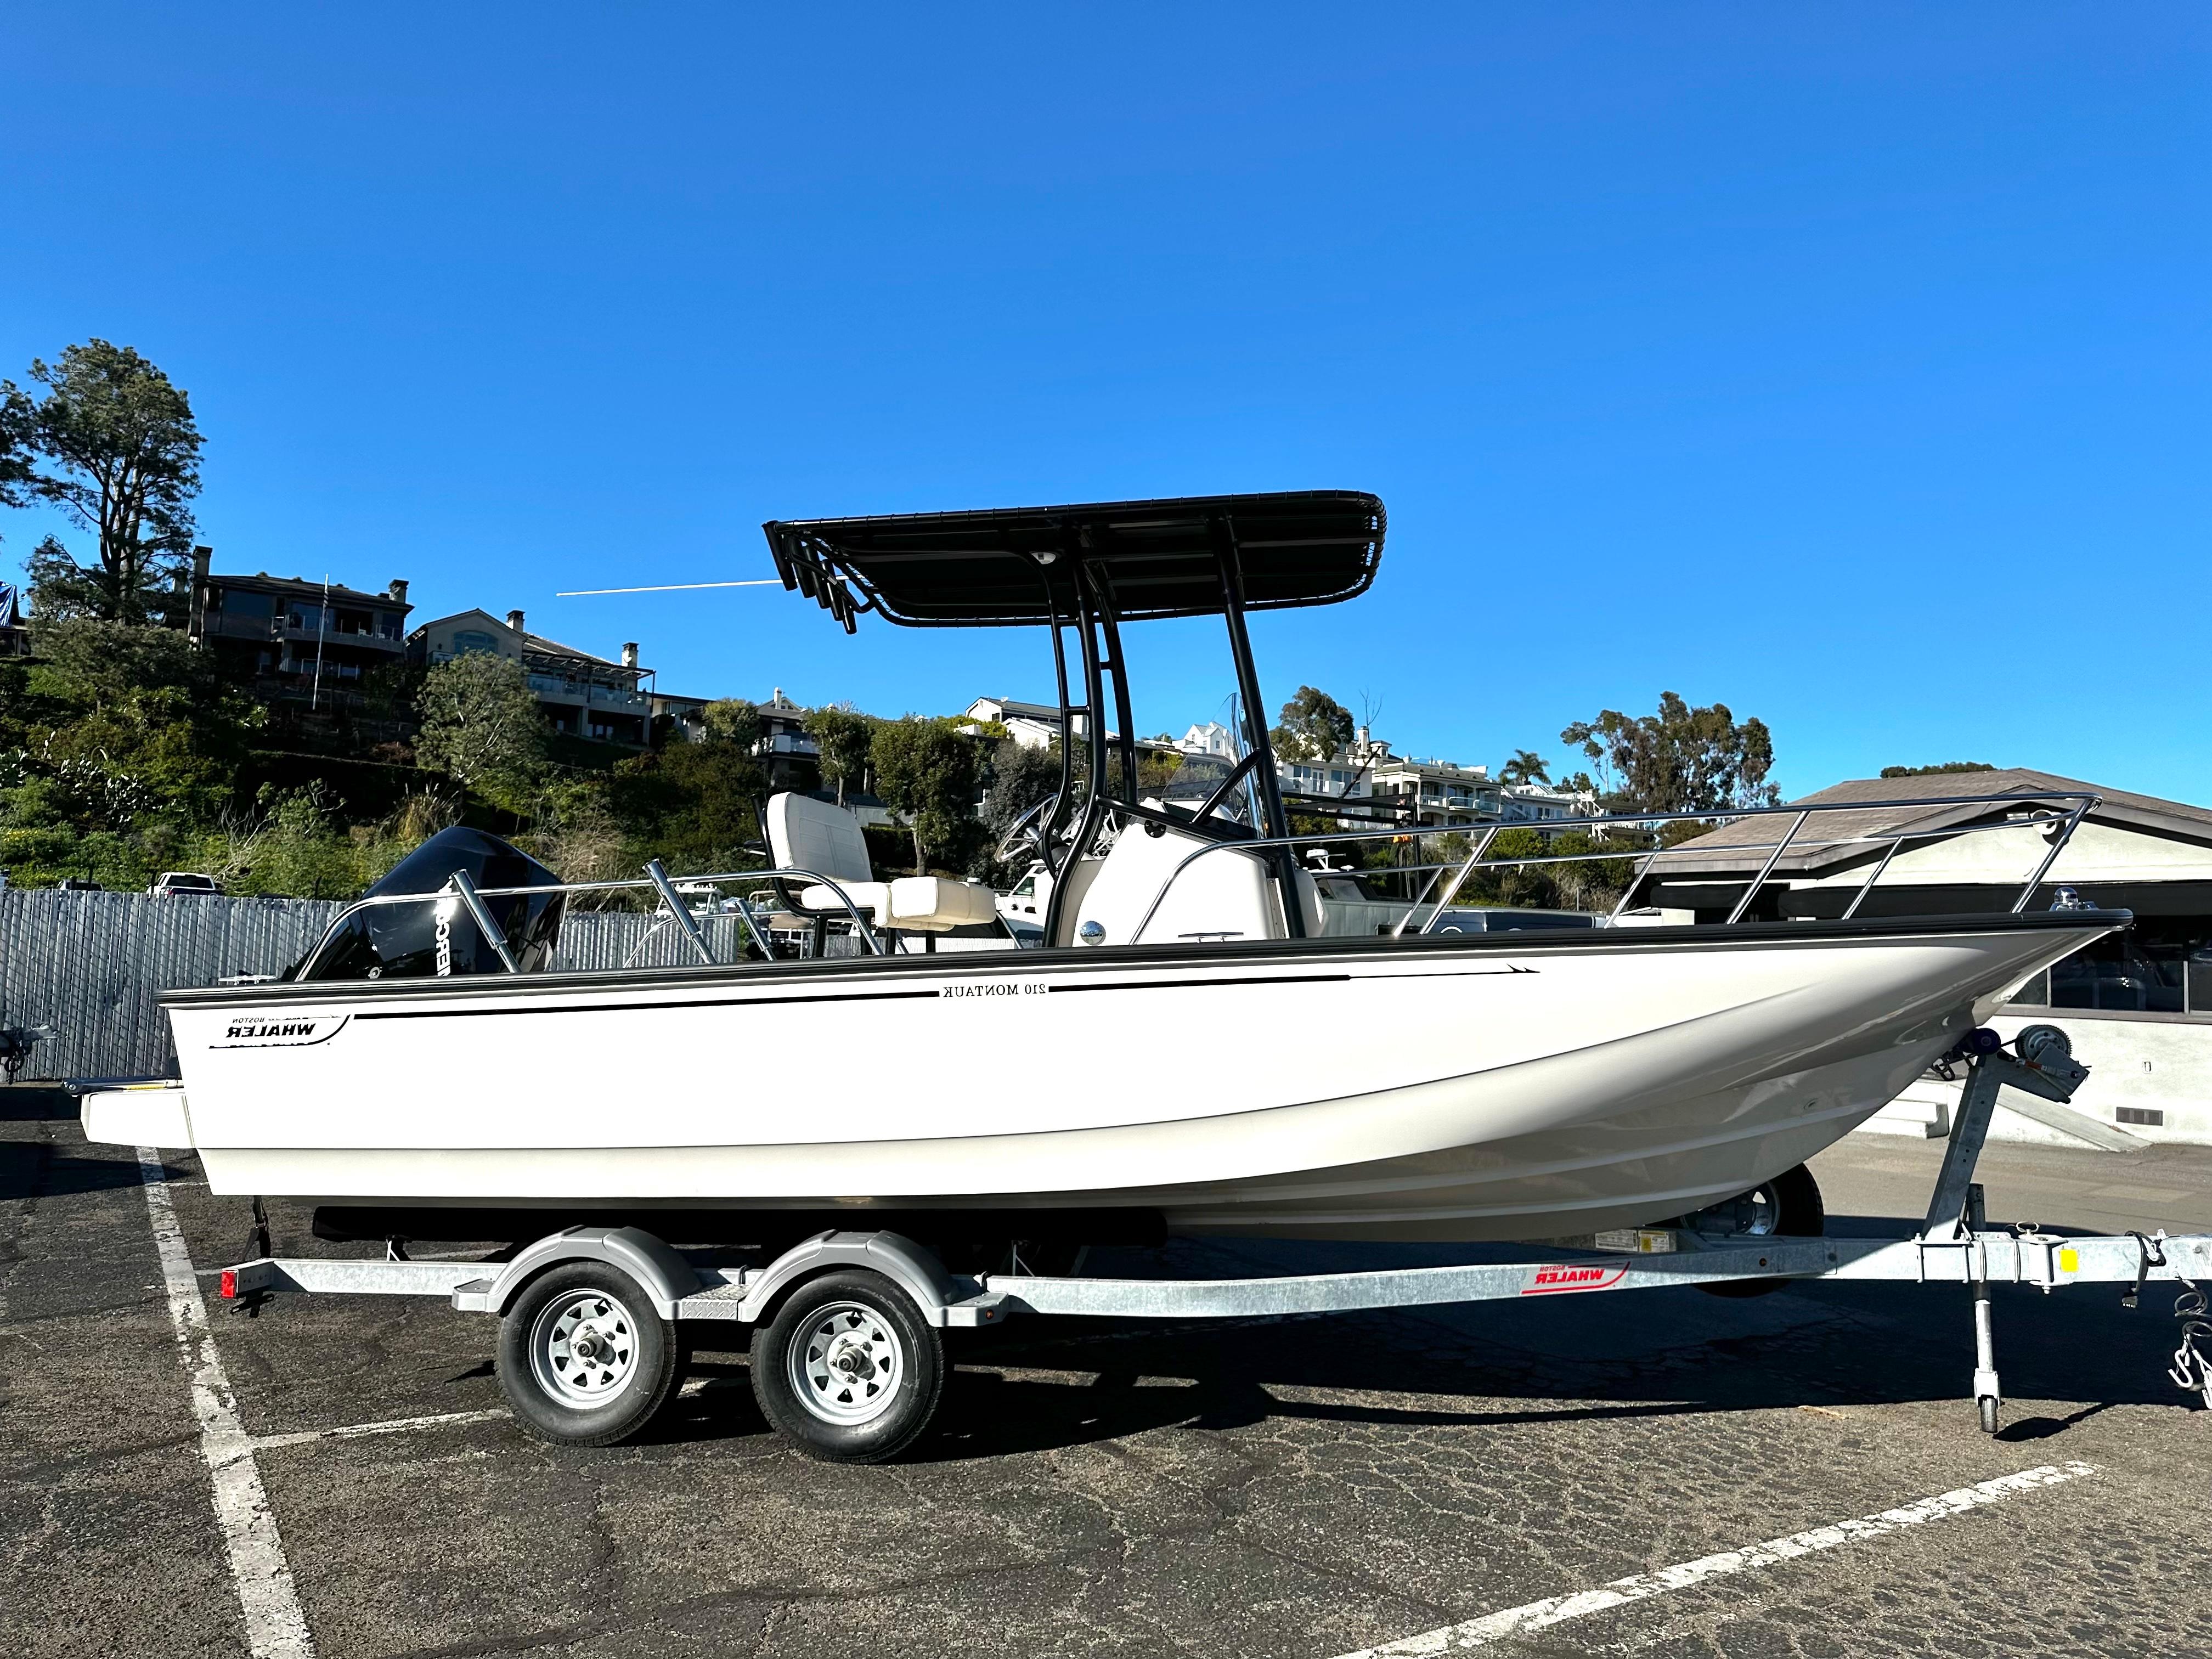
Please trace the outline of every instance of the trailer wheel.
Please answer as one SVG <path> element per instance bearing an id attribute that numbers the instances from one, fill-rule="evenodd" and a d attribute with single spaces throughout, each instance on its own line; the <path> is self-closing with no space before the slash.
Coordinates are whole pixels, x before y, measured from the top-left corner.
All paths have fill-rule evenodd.
<path id="1" fill-rule="evenodd" d="M 940 1339 L 904 1291 L 880 1273 L 854 1268 L 810 1280 L 791 1293 L 769 1322 L 756 1328 L 750 1347 L 750 1370 L 756 1398 L 769 1421 L 809 1456 L 829 1462 L 866 1463 L 889 1460 L 909 1446 L 928 1425 L 940 1396 L 944 1368 Z"/>
<path id="2" fill-rule="evenodd" d="M 1750 1219 L 1741 1233 L 1744 1238 L 1774 1237 L 1820 1237 L 1826 1230 L 1825 1206 L 1810 1169 L 1801 1164 L 1717 1210 L 1730 1210 L 1755 1199 L 1764 1200 L 1750 1206 Z M 1723 1297 L 1746 1298 L 1765 1295 L 1785 1287 L 1791 1280 L 1779 1278 L 1706 1283 L 1698 1287 L 1711 1294 Z"/>
<path id="3" fill-rule="evenodd" d="M 678 1328 L 659 1316 L 645 1291 L 629 1275 L 605 1263 L 576 1261 L 551 1269 L 527 1285 L 502 1320 L 497 1369 L 503 1391 L 523 1429 L 537 1437 L 557 1444 L 594 1447 L 615 1444 L 642 1431 L 674 1395 L 687 1360 Z"/>

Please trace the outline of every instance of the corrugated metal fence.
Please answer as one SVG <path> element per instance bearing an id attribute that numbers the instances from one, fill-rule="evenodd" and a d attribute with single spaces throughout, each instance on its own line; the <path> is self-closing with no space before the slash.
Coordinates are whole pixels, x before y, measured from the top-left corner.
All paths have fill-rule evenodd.
<path id="1" fill-rule="evenodd" d="M 0 1027 L 52 1026 L 58 1036 L 37 1046 L 21 1075 L 31 1078 L 157 1074 L 171 1069 L 168 1029 L 154 998 L 164 988 L 211 986 L 229 975 L 278 973 L 305 954 L 341 908 L 337 902 L 235 898 L 173 898 L 129 893 L 0 890 Z"/>
<path id="2" fill-rule="evenodd" d="M 160 1074 L 174 1072 L 167 1022 L 155 1000 L 162 989 L 210 986 L 232 975 L 279 973 L 307 953 L 343 907 L 336 902 L 244 898 L 162 897 L 130 893 L 0 890 L 0 1027 L 52 1026 L 58 1036 L 36 1047 L 21 1074 L 24 1079 Z M 574 969 L 676 965 L 693 960 L 691 946 L 665 918 L 618 912 L 570 915 L 562 928 L 560 967 Z M 730 960 L 735 942 L 727 921 L 717 918 L 708 933 L 720 959 Z"/>

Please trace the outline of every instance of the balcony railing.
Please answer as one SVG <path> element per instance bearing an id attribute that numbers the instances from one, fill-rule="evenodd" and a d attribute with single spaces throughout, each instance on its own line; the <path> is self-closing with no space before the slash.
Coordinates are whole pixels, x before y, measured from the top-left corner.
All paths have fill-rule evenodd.
<path id="1" fill-rule="evenodd" d="M 311 657 L 319 643 L 330 647 L 350 649 L 368 647 L 395 655 L 404 651 L 404 641 L 374 632 L 331 629 L 319 637 L 313 626 L 302 629 L 283 623 L 281 619 L 215 613 L 206 616 L 200 623 L 202 637 L 286 645 L 296 654 Z"/>
<path id="2" fill-rule="evenodd" d="M 573 701 L 580 703 L 643 714 L 650 710 L 650 698 L 645 694 L 626 689 L 601 686 L 548 675 L 531 674 L 526 678 L 531 689 L 541 696 Z"/>
<path id="3" fill-rule="evenodd" d="M 402 649 L 404 642 L 399 636 L 380 632 L 373 626 L 362 626 L 336 620 L 322 625 L 311 617 L 291 616 L 285 618 L 284 631 L 297 639 L 312 640 L 319 636 L 329 640 L 372 643 L 392 649 Z"/>

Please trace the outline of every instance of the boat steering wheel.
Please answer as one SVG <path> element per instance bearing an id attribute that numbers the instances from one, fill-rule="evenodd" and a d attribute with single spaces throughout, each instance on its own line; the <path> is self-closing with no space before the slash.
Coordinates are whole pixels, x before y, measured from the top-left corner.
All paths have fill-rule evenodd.
<path id="1" fill-rule="evenodd" d="M 994 857 L 1000 862 L 1008 861 L 1018 848 L 1028 843 L 1041 855 L 1043 852 L 1042 824 L 1060 799 L 1059 791 L 1022 813 L 1011 823 L 995 848 Z"/>

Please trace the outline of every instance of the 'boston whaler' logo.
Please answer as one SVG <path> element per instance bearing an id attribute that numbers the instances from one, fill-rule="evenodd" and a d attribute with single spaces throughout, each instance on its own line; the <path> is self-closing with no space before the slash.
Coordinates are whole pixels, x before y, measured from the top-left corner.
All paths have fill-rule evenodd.
<path id="1" fill-rule="evenodd" d="M 330 1040 L 348 1021 L 351 1016 L 283 1017 L 248 1014 L 231 1018 L 221 1039 L 211 1047 L 229 1048 L 312 1045 Z"/>
<path id="2" fill-rule="evenodd" d="M 1623 1279 L 1628 1264 L 1620 1261 L 1588 1261 L 1568 1264 L 1536 1266 L 1527 1273 L 1519 1294 L 1525 1296 L 1592 1291 L 1611 1289 Z"/>

